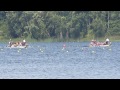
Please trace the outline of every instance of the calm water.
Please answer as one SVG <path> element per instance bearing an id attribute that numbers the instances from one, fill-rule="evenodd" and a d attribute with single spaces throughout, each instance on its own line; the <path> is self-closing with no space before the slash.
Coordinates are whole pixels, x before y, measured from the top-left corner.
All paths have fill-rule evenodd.
<path id="1" fill-rule="evenodd" d="M 88 42 L 69 42 L 67 43 L 58 42 L 54 43 L 29 43 L 30 46 L 26 49 L 15 49 L 5 48 L 6 44 L 4 43 L 0 43 L 0 78 L 13 79 L 25 79 L 52 79 L 95 79 L 93 78 L 99 79 L 109 79 L 120 78 L 120 50 L 119 45 L 120 47 L 120 42 L 113 42 L 111 47 L 104 47 L 106 48 L 101 47 L 97 47 L 91 48 L 86 46 L 90 43 Z M 63 44 L 66 44 L 66 48 L 64 50 L 63 48 Z"/>

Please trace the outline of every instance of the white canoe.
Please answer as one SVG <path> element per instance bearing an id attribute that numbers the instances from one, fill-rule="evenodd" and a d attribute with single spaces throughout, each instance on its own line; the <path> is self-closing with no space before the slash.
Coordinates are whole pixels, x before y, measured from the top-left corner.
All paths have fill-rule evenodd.
<path id="1" fill-rule="evenodd" d="M 109 45 L 98 45 L 101 47 L 107 47 L 111 45 Z"/>
<path id="2" fill-rule="evenodd" d="M 93 45 L 95 46 L 91 45 L 88 47 L 108 47 L 112 45 Z"/>
<path id="3" fill-rule="evenodd" d="M 29 46 L 15 46 L 17 47 L 11 46 L 12 47 L 7 46 L 7 48 L 27 48 Z"/>
<path id="4" fill-rule="evenodd" d="M 107 47 L 111 46 L 112 43 L 110 42 L 109 44 L 105 45 L 102 43 L 98 45 L 93 44 L 92 46 L 90 43 L 89 47 Z"/>

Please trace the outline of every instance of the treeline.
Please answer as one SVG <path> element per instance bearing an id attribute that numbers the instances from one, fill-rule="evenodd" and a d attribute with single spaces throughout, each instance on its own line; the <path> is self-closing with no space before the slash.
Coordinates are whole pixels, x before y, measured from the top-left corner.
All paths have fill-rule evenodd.
<path id="1" fill-rule="evenodd" d="M 58 40 L 67 39 L 71 39 L 69 38 L 75 39 L 80 38 L 78 39 L 87 38 L 95 38 L 104 37 L 108 35 L 113 36 L 120 35 L 120 11 L 0 11 L 0 38 L 30 38 L 38 40 L 42 39 L 55 38 L 60 39 Z"/>

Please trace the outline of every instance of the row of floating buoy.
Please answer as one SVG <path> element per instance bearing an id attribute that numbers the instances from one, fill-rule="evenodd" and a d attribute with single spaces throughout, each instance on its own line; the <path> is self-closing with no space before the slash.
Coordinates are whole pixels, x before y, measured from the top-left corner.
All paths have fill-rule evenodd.
<path id="1" fill-rule="evenodd" d="M 43 51 L 40 47 L 40 52 L 44 52 Z"/>
<path id="2" fill-rule="evenodd" d="M 65 50 L 66 48 L 66 44 L 63 44 L 62 49 L 63 50 Z M 40 49 L 39 48 L 40 52 L 44 52 L 44 49 L 42 48 L 39 47 L 41 46 L 38 46 Z M 22 49 L 18 49 L 17 52 L 20 52 L 21 50 Z M 107 50 L 111 51 L 113 49 L 110 48 Z M 83 52 L 84 48 L 84 47 L 82 47 L 81 49 Z M 0 51 L 3 51 L 3 48 L 0 48 Z M 92 52 L 92 53 L 96 53 L 93 49 Z M 106 48 L 103 47 L 102 49 L 104 50 Z M 67 50 L 66 50 L 66 52 L 70 52 Z M 10 47 L 10 49 L 11 49 L 11 48 Z M 27 48 L 26 47 L 26 49 L 27 49 Z"/>
<path id="3" fill-rule="evenodd" d="M 0 49 L 2 52 L 3 50 L 3 48 Z"/>

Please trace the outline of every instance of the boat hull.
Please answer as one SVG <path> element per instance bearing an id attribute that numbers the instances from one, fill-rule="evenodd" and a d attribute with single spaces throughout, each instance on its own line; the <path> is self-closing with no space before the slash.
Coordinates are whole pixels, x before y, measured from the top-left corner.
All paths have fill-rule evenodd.
<path id="1" fill-rule="evenodd" d="M 12 47 L 8 46 L 6 47 L 9 48 L 27 48 L 29 46 L 18 46 L 14 47 L 16 46 L 10 46 Z"/>
<path id="2" fill-rule="evenodd" d="M 108 47 L 112 45 L 110 45 L 91 45 L 88 47 Z"/>

